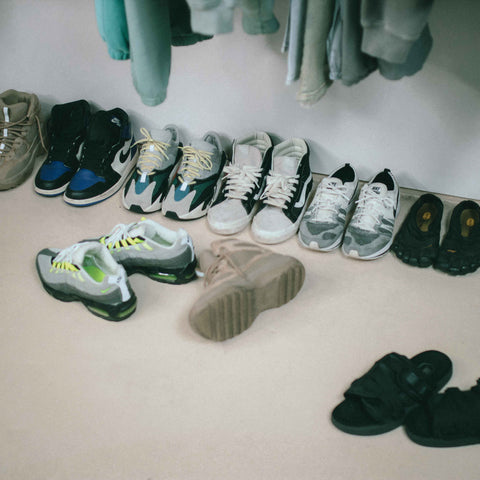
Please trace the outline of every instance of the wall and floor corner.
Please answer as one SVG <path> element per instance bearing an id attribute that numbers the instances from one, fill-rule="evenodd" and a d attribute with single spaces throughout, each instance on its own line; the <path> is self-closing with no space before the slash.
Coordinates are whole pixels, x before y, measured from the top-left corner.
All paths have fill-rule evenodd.
<path id="1" fill-rule="evenodd" d="M 412 77 L 395 82 L 387 81 L 376 72 L 354 87 L 346 87 L 336 82 L 313 109 L 303 109 L 294 101 L 298 85 L 285 86 L 286 58 L 280 51 L 288 4 L 286 0 L 276 1 L 276 13 L 282 24 L 279 32 L 273 35 L 249 36 L 243 32 L 238 17 L 233 33 L 187 47 L 174 47 L 168 98 L 162 105 L 151 108 L 142 104 L 132 85 L 129 62 L 111 60 L 97 30 L 93 2 L 70 2 L 22 0 L 5 0 L 2 4 L 2 36 L 4 44 L 0 90 L 11 88 L 37 93 L 47 113 L 53 104 L 85 98 L 98 108 L 107 109 L 120 106 L 130 113 L 137 128 L 177 123 L 190 136 L 200 136 L 209 129 L 220 131 L 226 142 L 255 130 L 266 130 L 281 139 L 297 136 L 307 139 L 312 149 L 312 168 L 319 173 L 329 173 L 341 162 L 348 161 L 357 167 L 361 179 L 367 180 L 379 170 L 389 166 L 403 187 L 479 199 L 480 195 L 475 171 L 480 147 L 480 66 L 478 59 L 480 3 L 470 0 L 457 1 L 436 0 L 429 21 L 434 41 L 433 49 L 422 71 Z"/>

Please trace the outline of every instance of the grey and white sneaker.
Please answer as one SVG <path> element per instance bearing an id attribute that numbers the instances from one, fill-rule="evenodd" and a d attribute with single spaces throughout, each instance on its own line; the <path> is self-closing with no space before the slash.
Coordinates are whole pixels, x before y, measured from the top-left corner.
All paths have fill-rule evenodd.
<path id="1" fill-rule="evenodd" d="M 162 204 L 162 213 L 171 218 L 183 220 L 189 220 L 199 218 L 206 215 L 208 208 L 214 199 L 221 180 L 221 174 L 227 158 L 218 135 L 211 131 L 205 134 L 203 138 L 192 141 L 189 145 L 182 147 L 183 156 L 180 164 L 167 195 Z"/>
<path id="2" fill-rule="evenodd" d="M 135 273 L 141 273 L 156 281 L 174 284 L 184 284 L 196 278 L 195 270 L 196 260 L 192 239 L 184 229 L 173 231 L 149 219 L 143 219 L 139 222 L 128 224 L 120 224 L 114 227 L 112 231 L 98 240 L 106 246 L 116 261 L 125 267 L 128 275 Z"/>
<path id="3" fill-rule="evenodd" d="M 271 156 L 273 147 L 271 139 L 266 132 L 257 132 L 237 140 L 233 143 L 233 157 L 231 162 L 223 168 L 223 175 L 222 186 L 216 199 L 209 209 L 207 215 L 208 224 L 213 232 L 226 235 L 238 233 L 248 225 L 255 212 L 255 207 L 264 187 L 264 180 L 271 167 Z"/>
<path id="4" fill-rule="evenodd" d="M 275 146 L 272 153 L 272 168 L 266 178 L 266 186 L 260 198 L 262 203 L 259 210 L 253 218 L 251 230 L 253 236 L 256 241 L 267 244 L 273 244 L 282 242 L 295 235 L 297 231 L 302 217 L 306 209 L 308 198 L 313 185 L 313 180 L 309 163 L 309 150 L 305 140 L 298 138 L 293 138 Z"/>
<path id="5" fill-rule="evenodd" d="M 301 222 L 298 235 L 301 244 L 310 249 L 327 252 L 337 248 L 342 242 L 347 216 L 353 206 L 358 186 L 358 180 L 357 175 L 353 167 L 348 163 L 332 172 L 328 177 L 323 178 L 317 187 L 314 197 Z"/>
<path id="6" fill-rule="evenodd" d="M 37 254 L 36 263 L 38 274 L 46 291 L 55 298 L 65 302 L 80 301 L 94 314 L 108 320 L 118 321 L 123 320 L 130 316 L 136 309 L 136 297 L 130 286 L 125 269 L 114 260 L 105 246 L 97 242 L 82 242 L 62 250 L 56 249 L 44 249 Z"/>
<path id="7" fill-rule="evenodd" d="M 364 260 L 370 260 L 378 258 L 388 251 L 393 241 L 393 232 L 399 205 L 399 189 L 396 181 L 388 168 L 379 173 L 367 184 L 362 187 L 356 209 L 345 233 L 342 249 L 345 255 Z"/>
<path id="8" fill-rule="evenodd" d="M 141 128 L 140 132 L 145 137 L 135 143 L 141 148 L 135 170 L 127 182 L 123 191 L 123 204 L 127 209 L 139 213 L 148 213 L 160 210 L 162 202 L 168 191 L 171 174 L 181 157 L 178 128 L 174 125 L 167 125 L 161 130 L 153 129 L 149 132 L 146 128 Z"/>

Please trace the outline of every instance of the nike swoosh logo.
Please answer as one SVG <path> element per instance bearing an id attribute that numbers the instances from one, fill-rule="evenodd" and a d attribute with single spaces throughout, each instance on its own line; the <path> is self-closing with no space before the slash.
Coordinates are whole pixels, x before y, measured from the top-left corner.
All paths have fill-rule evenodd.
<path id="1" fill-rule="evenodd" d="M 299 199 L 295 204 L 294 207 L 296 208 L 300 208 L 304 206 L 306 199 L 306 192 L 308 187 L 312 180 L 312 175 L 310 174 L 306 181 L 304 183 L 300 198 Z"/>
<path id="2" fill-rule="evenodd" d="M 119 174 L 121 175 L 124 170 L 127 161 L 131 154 L 131 145 L 133 141 L 133 136 L 131 139 L 126 141 L 124 147 L 117 152 L 111 165 L 111 168 Z"/>

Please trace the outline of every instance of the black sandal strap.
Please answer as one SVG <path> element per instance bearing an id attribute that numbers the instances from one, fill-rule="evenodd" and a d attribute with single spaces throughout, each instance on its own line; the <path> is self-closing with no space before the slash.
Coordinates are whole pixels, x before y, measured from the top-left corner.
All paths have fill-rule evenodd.
<path id="1" fill-rule="evenodd" d="M 407 357 L 395 353 L 391 353 L 378 360 L 374 365 L 365 375 L 354 381 L 350 387 L 345 393 L 345 397 L 355 397 L 361 400 L 366 411 L 374 420 L 379 421 L 386 418 L 393 419 L 401 419 L 405 413 L 405 407 L 414 403 L 423 401 L 432 392 L 432 388 L 425 380 L 424 376 Z"/>
<path id="2" fill-rule="evenodd" d="M 475 386 L 468 391 L 462 391 L 457 388 L 450 388 L 430 402 L 428 411 L 431 416 L 433 433 L 438 437 L 444 439 L 468 436 L 480 436 L 480 379 Z"/>

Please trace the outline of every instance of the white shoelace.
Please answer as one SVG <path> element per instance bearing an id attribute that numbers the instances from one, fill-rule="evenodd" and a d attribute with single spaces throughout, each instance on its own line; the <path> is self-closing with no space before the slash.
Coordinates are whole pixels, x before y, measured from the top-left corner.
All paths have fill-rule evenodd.
<path id="1" fill-rule="evenodd" d="M 273 206 L 281 208 L 285 208 L 286 204 L 292 197 L 298 181 L 299 175 L 291 176 L 286 176 L 272 171 L 271 170 L 266 178 L 266 187 L 260 198 L 267 204 Z"/>
<path id="2" fill-rule="evenodd" d="M 240 168 L 236 165 L 229 165 L 224 168 L 224 173 L 226 173 L 226 184 L 225 189 L 226 191 L 225 196 L 228 198 L 246 200 L 249 193 L 256 187 L 258 187 L 262 171 L 263 169 L 247 165 Z"/>
<path id="3" fill-rule="evenodd" d="M 73 256 L 76 251 L 82 245 L 80 244 L 75 244 L 62 250 L 57 254 L 53 260 L 53 261 L 57 263 L 61 263 L 63 262 L 72 264 L 73 262 Z"/>
<path id="4" fill-rule="evenodd" d="M 334 185 L 327 183 L 321 183 L 312 202 L 311 207 L 312 220 L 320 222 L 333 220 L 338 213 L 339 208 L 343 206 L 346 208 L 350 199 L 346 193 L 347 189 L 344 185 Z"/>
<path id="5" fill-rule="evenodd" d="M 385 213 L 386 209 L 395 208 L 395 202 L 389 197 L 380 196 L 368 189 L 365 189 L 361 191 L 360 197 L 357 202 L 357 207 L 353 218 L 351 224 L 363 230 L 374 230 L 375 226 L 381 223 L 378 217 Z"/>

